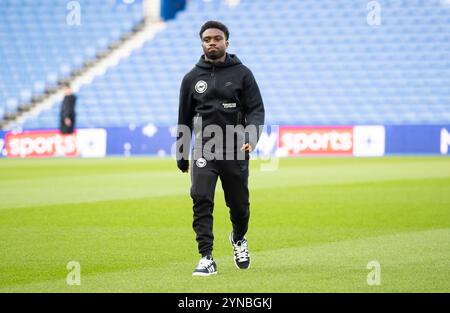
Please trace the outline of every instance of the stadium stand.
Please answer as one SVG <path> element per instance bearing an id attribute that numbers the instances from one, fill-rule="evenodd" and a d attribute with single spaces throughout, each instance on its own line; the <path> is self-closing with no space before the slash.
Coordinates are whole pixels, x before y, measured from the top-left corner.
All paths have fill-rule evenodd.
<path id="1" fill-rule="evenodd" d="M 411 0 L 381 1 L 381 25 L 368 26 L 366 1 L 330 0 L 319 1 L 273 0 L 241 0 L 237 6 L 229 6 L 226 1 L 213 0 L 209 1 L 193 0 L 188 3 L 186 10 L 179 12 L 174 20 L 168 22 L 165 29 L 126 59 L 89 84 L 82 87 L 78 93 L 78 127 L 98 127 L 154 124 L 161 125 L 174 125 L 177 120 L 179 86 L 183 75 L 194 65 L 201 53 L 198 31 L 203 22 L 210 19 L 222 20 L 231 30 L 229 53 L 236 53 L 253 71 L 259 83 L 265 102 L 268 124 L 328 125 L 376 124 L 431 124 L 448 123 L 450 118 L 450 7 L 438 0 Z M 53 107 L 25 121 L 24 128 L 57 128 L 58 102 Z M 18 65 L 19 59 L 12 60 L 11 65 L 24 70 L 17 74 L 20 79 L 29 67 L 43 68 L 45 73 L 60 72 L 57 63 L 53 68 L 30 57 L 28 65 Z M 77 30 L 99 35 L 81 39 L 78 45 L 87 46 L 112 33 L 105 30 L 106 35 L 100 35 L 103 25 L 93 20 L 89 31 Z M 20 94 L 22 86 L 32 86 L 46 79 L 36 75 L 28 77 L 13 94 Z M 57 61 L 64 57 L 55 42 L 55 49 L 41 49 Z M 124 13 L 122 22 L 117 27 L 133 19 Z M 67 29 L 65 45 L 73 44 Z M 8 99 L 12 94 L 3 95 L 1 99 Z M 27 49 L 16 46 L 23 54 Z M 80 51 L 67 49 L 75 54 Z"/>
<path id="2" fill-rule="evenodd" d="M 116 42 L 125 34 L 131 31 L 135 25 L 143 21 L 142 3 L 138 2 L 132 5 L 127 5 L 119 1 L 97 1 L 79 0 L 75 2 L 67 1 L 57 3 L 53 0 L 4 0 L 0 5 L 0 58 L 1 62 L 0 71 L 0 119 L 6 114 L 13 114 L 18 110 L 20 105 L 31 101 L 33 97 L 42 95 L 48 88 L 55 87 L 61 79 L 67 78 L 73 70 L 81 68 L 86 61 L 93 60 L 99 52 L 105 51 L 109 45 Z M 79 9 L 80 15 L 80 26 L 76 26 L 77 20 L 71 13 Z"/>

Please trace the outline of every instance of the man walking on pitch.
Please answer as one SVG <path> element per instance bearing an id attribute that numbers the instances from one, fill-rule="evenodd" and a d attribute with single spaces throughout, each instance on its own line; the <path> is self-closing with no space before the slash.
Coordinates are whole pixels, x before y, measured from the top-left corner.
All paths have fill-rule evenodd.
<path id="1" fill-rule="evenodd" d="M 234 253 L 234 262 L 239 269 L 248 269 L 250 265 L 250 257 L 246 237 L 250 215 L 248 182 L 249 170 L 249 154 L 256 146 L 264 124 L 264 106 L 258 86 L 252 73 L 235 55 L 227 53 L 229 32 L 226 26 L 217 21 L 208 21 L 201 27 L 200 34 L 202 48 L 204 53 L 194 68 L 183 78 L 180 93 L 177 145 L 177 166 L 183 172 L 188 172 L 191 136 L 194 129 L 195 139 L 191 169 L 191 189 L 190 194 L 193 200 L 193 225 L 198 245 L 198 250 L 202 257 L 193 273 L 194 276 L 209 276 L 217 273 L 217 267 L 212 255 L 213 249 L 213 215 L 215 186 L 218 178 L 220 178 L 233 229 L 230 235 L 230 240 Z"/>

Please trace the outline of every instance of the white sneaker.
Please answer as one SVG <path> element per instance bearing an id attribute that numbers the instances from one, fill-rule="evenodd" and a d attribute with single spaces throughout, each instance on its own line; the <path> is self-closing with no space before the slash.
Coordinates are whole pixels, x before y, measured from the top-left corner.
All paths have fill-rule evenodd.
<path id="1" fill-rule="evenodd" d="M 243 239 L 236 242 L 233 241 L 233 234 L 231 231 L 230 238 L 230 242 L 232 245 L 234 253 L 234 260 L 235 264 L 238 269 L 246 269 L 250 268 L 250 256 L 248 250 L 248 242 L 245 238 L 245 236 Z"/>
<path id="2" fill-rule="evenodd" d="M 212 256 L 206 256 L 201 259 L 200 260 L 196 268 L 192 274 L 194 276 L 208 276 L 217 274 L 217 268 L 216 264 L 213 259 Z"/>

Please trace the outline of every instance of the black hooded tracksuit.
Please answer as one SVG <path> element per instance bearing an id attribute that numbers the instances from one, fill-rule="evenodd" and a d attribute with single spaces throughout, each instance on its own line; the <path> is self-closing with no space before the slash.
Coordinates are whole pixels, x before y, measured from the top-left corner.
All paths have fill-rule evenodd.
<path id="1" fill-rule="evenodd" d="M 264 125 L 264 106 L 258 86 L 251 71 L 233 54 L 227 54 L 224 62 L 211 63 L 206 61 L 203 55 L 196 65 L 183 79 L 180 92 L 177 146 L 177 164 L 179 169 L 183 171 L 188 170 L 191 137 L 180 134 L 180 125 L 185 125 L 195 136 L 191 169 L 191 196 L 193 200 L 193 226 L 198 244 L 199 253 L 203 256 L 211 254 L 213 249 L 213 218 L 214 196 L 217 178 L 221 180 L 226 203 L 230 210 L 230 215 L 233 227 L 233 236 L 235 240 L 241 240 L 247 232 L 249 217 L 249 195 L 248 186 L 249 164 L 249 153 L 239 151 L 243 144 L 249 142 L 254 150 Z M 234 135 L 233 145 L 225 140 L 212 147 L 207 143 L 218 134 L 203 134 L 204 130 L 209 125 L 218 125 L 222 130 L 224 139 L 226 132 L 226 125 L 236 126 L 242 125 L 241 131 L 237 127 Z M 253 125 L 256 133 L 249 134 L 249 125 Z"/>

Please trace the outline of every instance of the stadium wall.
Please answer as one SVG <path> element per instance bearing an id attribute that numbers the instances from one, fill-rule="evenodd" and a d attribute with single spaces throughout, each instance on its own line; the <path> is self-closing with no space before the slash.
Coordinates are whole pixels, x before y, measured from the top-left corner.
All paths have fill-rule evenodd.
<path id="1" fill-rule="evenodd" d="M 305 156 L 338 156 L 377 157 L 389 155 L 448 155 L 450 143 L 450 125 L 368 125 L 346 126 L 291 126 L 287 125 L 266 127 L 261 137 L 254 155 L 263 157 L 272 156 L 286 157 Z M 117 156 L 134 156 L 143 155 L 164 157 L 173 155 L 176 131 L 176 127 L 163 126 L 159 127 L 150 123 L 144 127 L 122 127 L 79 129 L 72 135 L 61 136 L 57 130 L 50 129 L 15 132 L 0 131 L 0 145 L 1 157 L 16 158 L 43 157 L 94 157 Z"/>

